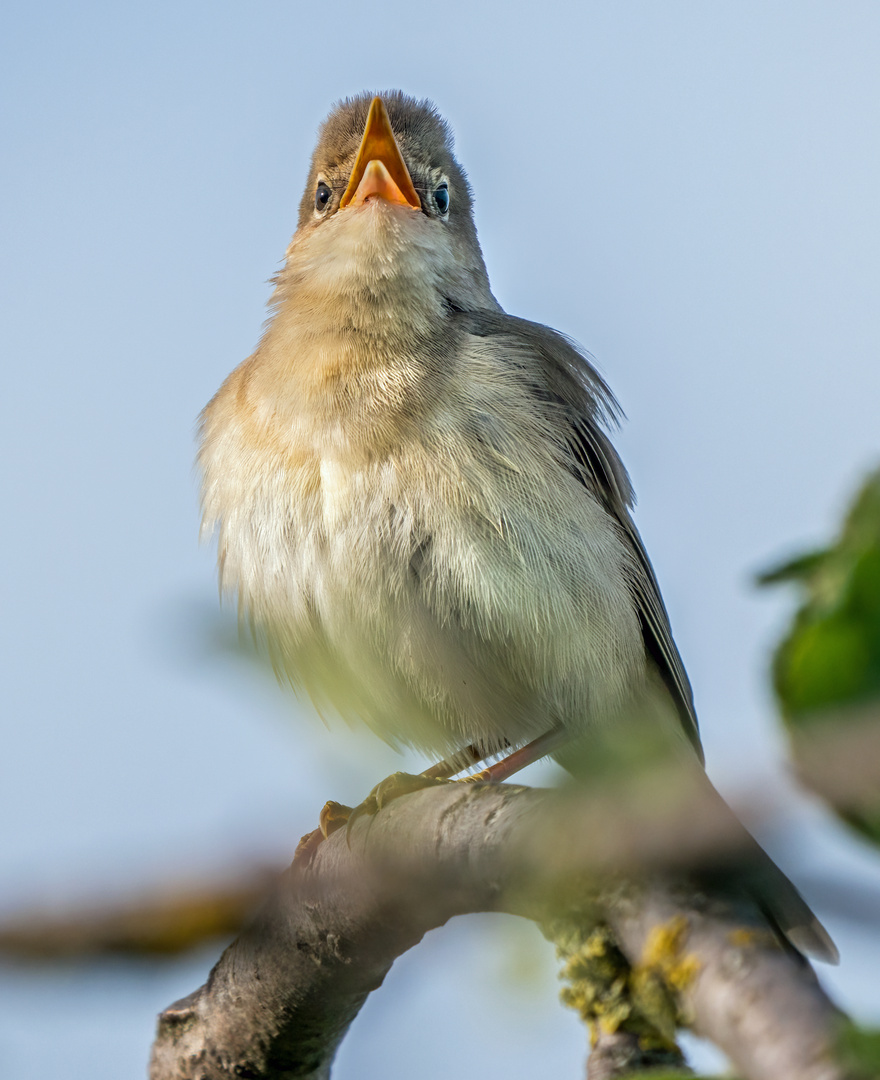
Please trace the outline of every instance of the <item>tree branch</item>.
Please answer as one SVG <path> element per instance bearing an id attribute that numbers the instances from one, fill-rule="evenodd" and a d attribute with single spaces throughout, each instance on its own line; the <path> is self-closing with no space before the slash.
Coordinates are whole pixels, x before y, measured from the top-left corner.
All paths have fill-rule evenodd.
<path id="1" fill-rule="evenodd" d="M 632 986 L 658 987 L 682 1020 L 723 1048 L 749 1080 L 842 1080 L 843 1074 L 831 1061 L 836 1011 L 821 991 L 808 964 L 781 944 L 754 904 L 743 912 L 724 902 L 694 898 L 693 890 L 654 880 L 608 886 L 607 873 L 681 861 L 680 837 L 658 856 L 658 813 L 641 818 L 651 845 L 638 843 L 632 806 L 609 816 L 609 829 L 584 830 L 584 820 L 595 820 L 595 800 L 504 785 L 454 784 L 425 789 L 393 801 L 380 812 L 332 835 L 309 859 L 296 859 L 252 924 L 224 953 L 204 986 L 162 1013 L 151 1062 L 150 1080 L 217 1080 L 234 1077 L 280 1080 L 327 1078 L 338 1045 L 369 993 L 380 986 L 394 959 L 455 914 L 505 910 L 552 926 L 555 941 L 569 925 L 583 938 L 603 922 L 611 926 L 632 969 Z M 730 827 L 708 809 L 689 854 L 730 842 Z M 631 843 L 621 848 L 615 829 L 620 822 Z"/>
<path id="2" fill-rule="evenodd" d="M 633 899 L 622 897 L 605 910 L 623 951 L 634 965 L 651 963 L 675 985 L 680 1018 L 697 1034 L 712 1040 L 732 1061 L 741 1075 L 749 1080 L 839 1080 L 845 1073 L 834 1060 L 835 1044 L 843 1018 L 824 993 L 809 963 L 791 948 L 784 947 L 752 905 L 714 899 L 688 886 L 654 882 Z"/>

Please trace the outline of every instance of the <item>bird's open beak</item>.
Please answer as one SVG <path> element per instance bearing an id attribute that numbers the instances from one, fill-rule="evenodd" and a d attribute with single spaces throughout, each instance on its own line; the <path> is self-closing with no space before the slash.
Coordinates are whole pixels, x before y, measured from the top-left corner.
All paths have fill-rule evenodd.
<path id="1" fill-rule="evenodd" d="M 363 136 L 347 188 L 340 202 L 340 209 L 360 206 L 372 197 L 380 197 L 392 203 L 420 209 L 421 203 L 392 130 L 385 106 L 378 96 L 372 100 Z"/>

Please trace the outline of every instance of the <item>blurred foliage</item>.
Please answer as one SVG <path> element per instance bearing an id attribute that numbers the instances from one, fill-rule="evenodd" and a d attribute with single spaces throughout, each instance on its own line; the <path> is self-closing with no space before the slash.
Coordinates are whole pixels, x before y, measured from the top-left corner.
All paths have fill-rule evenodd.
<path id="1" fill-rule="evenodd" d="M 774 685 L 786 720 L 793 728 L 812 722 L 829 708 L 864 703 L 874 698 L 880 699 L 880 469 L 869 476 L 846 517 L 840 534 L 833 546 L 794 559 L 760 576 L 760 583 L 795 582 L 801 593 L 801 603 L 789 632 L 778 648 L 773 663 Z"/>
<path id="2" fill-rule="evenodd" d="M 880 843 L 880 798 L 876 784 L 865 783 L 876 771 L 876 762 L 859 769 L 858 748 L 867 756 L 875 754 L 880 720 L 880 468 L 868 475 L 845 517 L 838 537 L 830 547 L 804 554 L 760 575 L 760 584 L 793 583 L 800 592 L 800 603 L 788 632 L 779 645 L 773 658 L 773 681 L 782 716 L 791 735 L 794 756 L 803 777 L 833 802 L 840 816 L 874 844 Z M 862 1029 L 847 1021 L 839 1038 L 840 1060 L 850 1080 L 878 1080 L 880 1076 L 880 1031 Z"/>
<path id="3" fill-rule="evenodd" d="M 880 718 L 880 469 L 868 476 L 846 516 L 837 540 L 829 547 L 802 555 L 760 576 L 760 584 L 792 583 L 799 589 L 801 601 L 789 631 L 776 650 L 773 662 L 773 682 L 783 717 L 792 736 L 795 761 L 806 754 L 804 735 L 815 736 L 833 748 L 833 735 L 866 723 L 866 706 Z M 841 817 L 875 843 L 880 842 L 880 796 L 861 801 L 859 806 L 836 805 Z"/>
<path id="4" fill-rule="evenodd" d="M 860 1028 L 847 1021 L 842 1030 L 839 1042 L 840 1063 L 844 1068 L 848 1080 L 877 1080 L 880 1075 L 880 1031 L 871 1031 Z"/>

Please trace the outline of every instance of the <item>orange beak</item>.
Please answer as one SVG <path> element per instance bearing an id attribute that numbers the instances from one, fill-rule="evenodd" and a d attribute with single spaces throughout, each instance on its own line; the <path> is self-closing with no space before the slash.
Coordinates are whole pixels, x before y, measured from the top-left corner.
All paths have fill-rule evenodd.
<path id="1" fill-rule="evenodd" d="M 347 188 L 340 202 L 340 209 L 360 206 L 372 197 L 381 197 L 392 203 L 420 209 L 421 203 L 392 130 L 385 106 L 380 97 L 375 97 L 371 104 L 363 136 Z"/>

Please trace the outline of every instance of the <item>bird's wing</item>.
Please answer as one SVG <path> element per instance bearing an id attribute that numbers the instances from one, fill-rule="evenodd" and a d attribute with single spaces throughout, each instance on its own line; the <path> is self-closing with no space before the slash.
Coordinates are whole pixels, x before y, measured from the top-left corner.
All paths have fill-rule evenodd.
<path id="1" fill-rule="evenodd" d="M 672 636 L 668 617 L 651 564 L 629 512 L 634 497 L 626 472 L 603 427 L 614 423 L 620 412 L 613 395 L 587 357 L 561 335 L 545 327 L 498 312 L 454 312 L 464 333 L 491 338 L 521 353 L 524 346 L 542 358 L 540 376 L 531 388 L 537 397 L 565 417 L 566 456 L 575 475 L 616 519 L 634 554 L 631 588 L 637 605 L 646 650 L 654 662 L 676 704 L 683 727 L 702 763 L 703 757 L 690 684 Z M 770 921 L 797 948 L 831 964 L 838 962 L 837 948 L 795 887 L 743 828 L 741 857 L 732 880 L 752 894 Z M 723 801 L 700 769 L 708 797 Z M 730 881 L 730 868 L 720 868 Z"/>
<path id="2" fill-rule="evenodd" d="M 691 687 L 671 631 L 668 616 L 650 560 L 628 510 L 634 501 L 631 485 L 625 468 L 602 427 L 616 424 L 621 412 L 610 389 L 589 361 L 568 339 L 547 327 L 495 311 L 454 312 L 462 331 L 476 336 L 493 338 L 501 343 L 506 339 L 520 351 L 524 345 L 541 357 L 541 379 L 533 388 L 537 397 L 557 407 L 565 421 L 566 447 L 574 474 L 598 498 L 617 521 L 634 554 L 631 588 L 636 603 L 646 650 L 654 662 L 675 703 L 683 728 L 702 763 L 703 755 Z"/>

